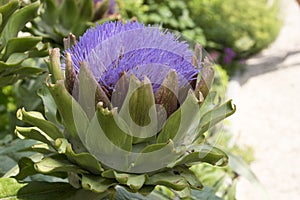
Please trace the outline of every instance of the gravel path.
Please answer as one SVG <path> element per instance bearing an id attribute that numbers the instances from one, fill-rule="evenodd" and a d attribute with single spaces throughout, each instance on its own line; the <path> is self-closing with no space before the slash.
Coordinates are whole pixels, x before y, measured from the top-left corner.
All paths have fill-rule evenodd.
<path id="1" fill-rule="evenodd" d="M 278 38 L 274 44 L 260 54 L 248 60 L 246 72 L 240 76 L 235 77 L 230 83 L 228 97 L 233 98 L 237 108 L 237 113 L 232 117 L 231 122 L 237 137 L 237 142 L 241 145 L 250 145 L 254 148 L 256 161 L 250 166 L 264 186 L 271 200 L 296 200 L 300 199 L 300 93 L 300 9 L 296 2 L 292 0 L 283 0 L 282 7 L 284 19 L 285 19 L 283 28 Z M 238 184 L 237 193 L 238 200 L 254 200 L 266 199 L 258 190 L 246 180 L 242 178 Z"/>

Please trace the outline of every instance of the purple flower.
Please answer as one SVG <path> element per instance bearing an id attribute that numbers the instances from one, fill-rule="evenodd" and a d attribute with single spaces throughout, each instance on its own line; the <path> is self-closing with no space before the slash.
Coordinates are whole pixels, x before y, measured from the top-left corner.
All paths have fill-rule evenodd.
<path id="1" fill-rule="evenodd" d="M 225 57 L 224 55 L 224 60 L 225 64 L 229 64 L 232 60 L 234 57 L 235 59 L 236 54 L 232 49 L 227 47 L 227 48 L 224 49 Z"/>
<path id="2" fill-rule="evenodd" d="M 81 62 L 86 62 L 89 66 L 92 73 L 101 86 L 104 86 L 107 90 L 112 91 L 120 78 L 124 72 L 129 76 L 132 74 L 142 81 L 146 75 L 152 83 L 154 91 L 156 91 L 170 70 L 175 70 L 178 75 L 178 81 L 179 87 L 183 87 L 187 84 L 196 79 L 200 70 L 193 66 L 191 62 L 194 54 L 189 48 L 186 42 L 180 42 L 178 37 L 167 31 L 161 31 L 157 26 L 147 26 L 138 22 L 129 22 L 125 24 L 121 22 L 107 22 L 102 25 L 98 25 L 94 28 L 89 29 L 72 48 L 67 50 L 71 55 L 72 60 L 74 64 L 74 69 L 77 74 L 79 71 Z"/>

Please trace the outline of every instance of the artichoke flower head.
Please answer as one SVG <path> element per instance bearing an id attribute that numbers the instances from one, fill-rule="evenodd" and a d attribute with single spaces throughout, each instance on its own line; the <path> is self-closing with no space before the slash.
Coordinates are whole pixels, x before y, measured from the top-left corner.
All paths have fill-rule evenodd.
<path id="1" fill-rule="evenodd" d="M 202 58 L 201 47 L 196 44 L 194 53 L 187 43 L 171 32 L 162 30 L 155 26 L 147 26 L 138 22 L 108 22 L 90 29 L 77 41 L 71 34 L 65 41 L 66 50 L 61 65 L 59 49 L 53 49 L 50 53 L 50 61 L 48 65 L 53 80 L 47 83 L 48 89 L 57 107 L 57 117 L 64 128 L 59 128 L 55 123 L 40 117 L 43 122 L 48 125 L 48 129 L 35 122 L 38 118 L 35 113 L 19 110 L 18 115 L 19 119 L 30 122 L 35 125 L 34 129 L 47 136 L 50 140 L 47 145 L 57 152 L 56 156 L 47 156 L 34 165 L 37 173 L 50 173 L 54 171 L 41 171 L 42 166 L 45 161 L 62 159 L 77 169 L 67 171 L 65 167 L 55 168 L 56 172 L 67 173 L 72 185 L 98 192 L 104 192 L 116 185 L 121 185 L 129 190 L 134 192 L 149 193 L 157 185 L 164 185 L 176 191 L 184 191 L 185 195 L 190 194 L 190 189 L 201 189 L 202 185 L 189 168 L 191 164 L 205 162 L 215 165 L 227 165 L 227 156 L 221 150 L 203 143 L 203 134 L 213 125 L 235 112 L 235 108 L 230 101 L 222 105 L 208 109 L 211 97 L 209 89 L 213 80 L 214 71 L 211 64 L 207 58 Z M 28 129 L 18 127 L 16 131 L 19 135 L 27 136 Z"/>

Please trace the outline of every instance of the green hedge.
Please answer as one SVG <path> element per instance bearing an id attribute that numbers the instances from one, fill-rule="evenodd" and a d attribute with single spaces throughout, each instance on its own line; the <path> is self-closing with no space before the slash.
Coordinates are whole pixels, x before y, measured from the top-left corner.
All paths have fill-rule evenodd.
<path id="1" fill-rule="evenodd" d="M 237 0 L 188 0 L 188 6 L 191 13 L 191 17 L 195 23 L 203 29 L 206 39 L 210 41 L 209 46 L 218 49 L 222 49 L 226 47 L 230 47 L 236 52 L 240 54 L 245 54 L 247 55 L 255 53 L 267 47 L 270 43 L 274 41 L 277 36 L 280 29 L 280 22 L 278 19 L 278 6 L 275 2 L 272 6 L 268 5 L 267 0 L 235 1 Z"/>
<path id="2" fill-rule="evenodd" d="M 191 18 L 189 9 L 186 1 L 176 0 L 119 0 L 118 2 L 120 9 L 119 8 L 122 18 L 126 19 L 137 18 L 141 22 L 148 24 L 158 24 L 165 28 L 178 31 L 184 34 L 188 38 L 196 41 L 204 46 L 206 44 L 206 40 L 201 27 L 197 26 Z"/>

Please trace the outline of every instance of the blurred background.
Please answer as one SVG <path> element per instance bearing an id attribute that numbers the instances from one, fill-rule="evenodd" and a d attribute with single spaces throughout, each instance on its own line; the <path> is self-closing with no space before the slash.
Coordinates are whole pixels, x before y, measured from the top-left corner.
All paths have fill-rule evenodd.
<path id="1" fill-rule="evenodd" d="M 38 13 L 34 13 L 32 17 L 21 25 L 20 35 L 42 37 L 37 46 L 38 52 L 29 54 L 35 58 L 22 61 L 22 67 L 36 66 L 21 72 L 22 79 L 11 79 L 16 76 L 10 72 L 5 72 L 9 79 L 5 79 L 0 72 L 0 145 L 0 177 L 15 165 L 20 157 L 24 156 L 20 149 L 32 146 L 17 139 L 13 134 L 15 125 L 20 124 L 15 117 L 16 108 L 24 107 L 28 110 L 34 110 L 43 111 L 43 104 L 37 93 L 45 79 L 46 75 L 43 71 L 47 68 L 42 60 L 47 56 L 47 48 L 63 47 L 63 40 L 71 31 L 78 37 L 83 34 L 88 27 L 111 20 L 137 20 L 146 24 L 156 24 L 165 28 L 181 32 L 187 38 L 200 44 L 207 50 L 210 56 L 215 62 L 216 76 L 212 90 L 218 91 L 218 99 L 224 100 L 232 97 L 237 107 L 236 114 L 217 127 L 207 132 L 208 142 L 214 143 L 229 153 L 230 161 L 227 167 L 219 168 L 203 164 L 192 166 L 193 170 L 205 186 L 203 194 L 194 199 L 225 200 L 242 199 L 240 200 L 265 199 L 292 200 L 300 199 L 300 162 L 298 158 L 300 151 L 300 36 L 300 6 L 298 0 L 256 0 L 246 1 L 224 0 L 88 0 L 86 4 L 76 0 L 72 10 L 64 0 L 39 1 L 33 0 L 24 0 L 19 8 L 28 6 L 35 2 L 41 2 Z M 160 189 L 172 198 L 176 198 L 164 188 Z M 7 61 L 4 55 L 0 61 Z M 0 5 L 9 2 L 2 0 Z M 7 80 L 14 80 L 8 84 Z"/>

